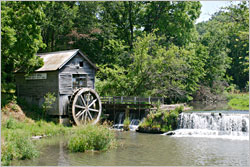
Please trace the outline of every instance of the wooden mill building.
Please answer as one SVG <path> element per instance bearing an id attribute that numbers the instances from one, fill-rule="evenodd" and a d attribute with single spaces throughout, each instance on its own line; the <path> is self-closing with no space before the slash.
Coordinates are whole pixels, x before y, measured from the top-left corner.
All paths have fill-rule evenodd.
<path id="1" fill-rule="evenodd" d="M 48 114 L 51 115 L 58 116 L 62 118 L 67 116 L 67 109 L 70 97 L 75 89 L 83 87 L 95 88 L 95 76 L 97 68 L 79 49 L 74 49 L 76 50 L 71 50 L 38 54 L 36 55 L 43 59 L 44 65 L 28 76 L 25 76 L 25 73 L 17 72 L 15 76 L 17 91 L 17 96 L 25 99 L 27 102 L 41 106 L 44 101 L 44 96 L 49 92 L 54 93 L 56 97 L 56 101 L 52 108 Z"/>

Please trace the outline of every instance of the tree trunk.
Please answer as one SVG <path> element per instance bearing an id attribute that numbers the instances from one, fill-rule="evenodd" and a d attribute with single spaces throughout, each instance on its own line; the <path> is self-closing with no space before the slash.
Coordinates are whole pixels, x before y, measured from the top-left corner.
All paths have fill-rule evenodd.
<path id="1" fill-rule="evenodd" d="M 129 1 L 129 17 L 130 31 L 130 40 L 129 42 L 130 46 L 131 51 L 133 47 L 133 28 L 132 13 L 132 1 Z"/>

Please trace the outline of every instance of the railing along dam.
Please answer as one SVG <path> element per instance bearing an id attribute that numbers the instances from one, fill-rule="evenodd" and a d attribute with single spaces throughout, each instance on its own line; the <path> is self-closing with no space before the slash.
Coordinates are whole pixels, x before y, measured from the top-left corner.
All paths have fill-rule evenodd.
<path id="1" fill-rule="evenodd" d="M 133 97 L 115 96 L 104 96 L 106 97 L 101 97 L 102 106 L 104 114 L 108 116 L 110 120 L 112 120 L 115 122 L 121 112 L 124 112 L 128 111 L 130 115 L 134 115 L 134 117 L 139 118 L 139 119 L 145 116 L 150 110 L 155 109 L 157 105 L 165 104 L 164 103 L 164 98 L 162 97 Z"/>

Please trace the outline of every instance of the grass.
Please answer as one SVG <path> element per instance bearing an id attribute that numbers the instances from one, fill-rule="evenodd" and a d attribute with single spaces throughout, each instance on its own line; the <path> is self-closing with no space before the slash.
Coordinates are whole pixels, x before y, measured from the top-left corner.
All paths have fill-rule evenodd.
<path id="1" fill-rule="evenodd" d="M 38 151 L 36 146 L 32 140 L 31 139 L 32 136 L 43 135 L 50 136 L 54 136 L 58 134 L 66 133 L 68 129 L 67 127 L 63 127 L 62 125 L 57 125 L 52 122 L 49 123 L 45 121 L 32 122 L 32 123 L 26 120 L 22 121 L 20 121 L 12 117 L 10 117 L 4 120 L 2 118 L 1 137 L 1 148 L 2 152 L 1 161 L 4 166 L 10 165 L 10 163 L 13 159 L 17 159 L 21 160 L 26 159 L 30 159 L 34 157 L 38 156 Z"/>
<path id="2" fill-rule="evenodd" d="M 38 156 L 38 150 L 37 150 L 35 145 L 31 140 L 31 139 L 19 132 L 12 131 L 12 132 L 7 133 L 7 134 L 1 141 L 1 164 L 4 166 L 10 165 L 11 160 L 16 159 L 22 160 L 25 159 L 30 159 L 34 157 Z"/>
<path id="3" fill-rule="evenodd" d="M 69 128 L 59 124 L 55 124 L 54 122 L 47 122 L 43 120 L 38 121 L 33 123 L 30 123 L 25 120 L 26 121 L 21 122 L 11 117 L 5 121 L 2 121 L 2 133 L 4 136 L 10 133 L 17 132 L 19 132 L 26 136 L 30 136 L 28 137 L 35 136 L 39 136 L 43 135 L 50 136 L 54 136 L 58 134 L 64 134 Z"/>
<path id="4" fill-rule="evenodd" d="M 228 94 L 227 97 L 229 101 L 228 104 L 230 107 L 230 108 L 238 110 L 249 110 L 249 93 L 241 93 L 237 94 Z"/>
<path id="5" fill-rule="evenodd" d="M 96 150 L 100 151 L 102 150 L 106 150 L 110 148 L 115 147 L 116 140 L 115 139 L 115 135 L 113 131 L 111 131 L 106 127 L 99 125 L 89 125 L 82 127 L 78 127 L 73 133 L 70 137 L 68 144 L 68 149 L 73 152 L 84 152 L 87 150 Z"/>
<path id="6" fill-rule="evenodd" d="M 39 155 L 38 147 L 35 143 L 31 138 L 33 136 L 45 136 L 47 137 L 62 134 L 66 135 L 70 137 L 68 148 L 73 152 L 89 150 L 106 150 L 113 147 L 115 142 L 115 137 L 113 132 L 112 132 L 106 127 L 98 125 L 89 125 L 85 127 L 64 127 L 63 125 L 48 121 L 41 118 L 35 120 L 28 118 L 25 114 L 27 111 L 22 111 L 22 108 L 14 102 L 12 101 L 2 108 L 1 127 L 1 165 L 4 166 L 10 165 L 12 160 L 16 159 L 21 160 L 26 159 L 30 159 Z M 31 112 L 31 109 L 27 109 L 30 110 L 27 112 Z M 32 115 L 33 118 L 36 115 Z"/>

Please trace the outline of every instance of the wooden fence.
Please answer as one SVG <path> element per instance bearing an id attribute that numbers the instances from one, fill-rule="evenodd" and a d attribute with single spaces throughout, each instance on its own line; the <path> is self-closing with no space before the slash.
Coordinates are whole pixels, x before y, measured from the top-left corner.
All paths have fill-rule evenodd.
<path id="1" fill-rule="evenodd" d="M 164 98 L 162 97 L 146 97 L 148 98 L 142 97 L 132 97 L 116 96 L 103 96 L 105 97 L 101 97 L 101 102 L 104 104 L 155 104 L 157 103 L 164 104 Z"/>

